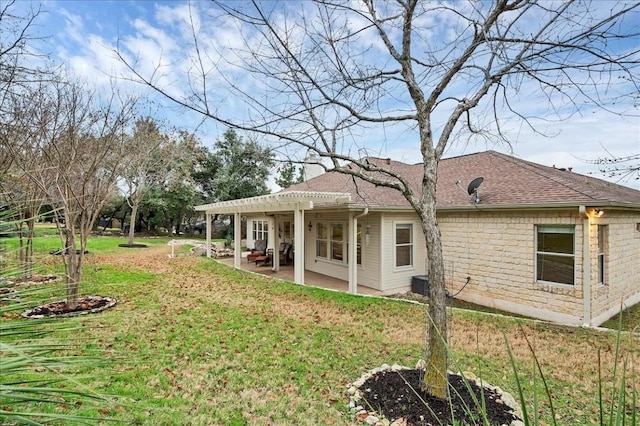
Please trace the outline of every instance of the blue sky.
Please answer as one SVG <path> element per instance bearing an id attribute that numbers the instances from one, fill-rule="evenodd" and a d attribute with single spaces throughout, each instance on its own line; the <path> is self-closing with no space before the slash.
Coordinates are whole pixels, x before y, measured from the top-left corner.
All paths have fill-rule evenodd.
<path id="1" fill-rule="evenodd" d="M 205 27 L 209 14 L 215 12 L 211 3 L 202 0 L 193 2 L 190 11 L 185 1 L 121 0 L 104 1 L 72 0 L 55 0 L 39 2 L 20 0 L 20 7 L 41 7 L 44 13 L 38 22 L 38 33 L 48 37 L 39 48 L 49 54 L 52 61 L 60 63 L 98 87 L 107 87 L 112 75 L 124 75 L 126 71 L 112 52 L 118 44 L 132 59 L 136 59 L 141 69 L 152 70 L 152 63 L 163 62 L 161 83 L 170 91 L 180 92 L 185 83 L 181 76 L 190 65 L 183 54 L 186 48 L 182 41 L 189 39 L 188 27 L 185 22 L 190 16 L 199 27 L 202 23 L 202 32 L 216 38 L 212 46 L 239 42 L 232 26 Z M 545 138 L 516 122 L 507 130 L 513 143 L 511 148 L 489 141 L 452 144 L 445 155 L 450 156 L 491 149 L 513 154 L 521 158 L 549 166 L 572 167 L 574 171 L 586 174 L 597 170 L 589 161 L 602 156 L 627 156 L 640 153 L 640 112 L 636 107 L 635 116 L 621 117 L 596 110 L 587 110 L 566 120 L 545 122 L 538 120 L 539 129 L 550 136 Z M 201 117 L 178 109 L 161 98 L 155 98 L 158 106 L 156 113 L 170 124 L 197 131 L 203 141 L 209 145 L 224 132 L 225 128 L 210 121 L 203 122 Z M 413 163 L 419 156 L 416 135 L 409 130 L 388 132 L 374 150 L 375 154 Z M 233 100 L 220 93 L 215 105 L 232 110 L 237 107 Z M 120 81 L 125 90 L 145 93 L 143 87 Z M 621 182 L 640 190 L 638 180 Z M 531 99 L 530 109 L 535 109 L 540 99 Z M 527 102 L 526 96 L 518 101 Z"/>

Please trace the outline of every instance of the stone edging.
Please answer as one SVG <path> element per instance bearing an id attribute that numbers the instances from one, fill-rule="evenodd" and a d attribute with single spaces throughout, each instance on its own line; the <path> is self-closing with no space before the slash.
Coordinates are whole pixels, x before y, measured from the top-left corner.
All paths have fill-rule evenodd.
<path id="1" fill-rule="evenodd" d="M 17 286 L 23 286 L 39 284 L 47 284 L 59 281 L 62 279 L 58 276 L 49 274 L 41 277 L 46 279 L 45 280 L 31 281 L 21 281 L 18 279 L 8 279 L 6 284 Z"/>
<path id="2" fill-rule="evenodd" d="M 381 366 L 363 374 L 360 378 L 346 386 L 349 397 L 348 409 L 353 416 L 358 420 L 372 426 L 406 426 L 406 420 L 402 418 L 396 420 L 392 422 L 380 414 L 366 410 L 360 403 L 362 396 L 360 389 L 368 379 L 380 372 L 407 370 L 411 368 L 395 364 L 391 365 L 383 364 Z M 501 396 L 501 400 L 504 404 L 513 409 L 513 411 L 518 417 L 522 418 L 521 409 L 513 396 L 499 387 L 489 385 L 478 378 L 472 372 L 454 373 L 450 371 L 449 373 L 462 375 L 472 382 L 479 386 L 496 391 Z M 524 426 L 523 422 L 519 420 L 514 420 L 510 426 Z M 424 360 L 419 360 L 415 368 L 417 369 L 424 368 Z"/>
<path id="3" fill-rule="evenodd" d="M 30 316 L 28 315 L 33 309 L 23 312 L 21 316 L 28 319 L 55 318 L 59 318 L 76 316 L 88 314 L 93 313 L 97 313 L 112 307 L 116 305 L 117 300 L 112 298 L 97 296 L 88 296 L 82 299 L 99 298 L 103 300 L 107 300 L 108 302 L 106 305 L 96 308 L 85 310 L 70 312 L 63 314 L 41 315 L 36 315 Z M 52 302 L 55 303 L 60 303 L 65 301 L 61 301 L 59 302 Z"/>

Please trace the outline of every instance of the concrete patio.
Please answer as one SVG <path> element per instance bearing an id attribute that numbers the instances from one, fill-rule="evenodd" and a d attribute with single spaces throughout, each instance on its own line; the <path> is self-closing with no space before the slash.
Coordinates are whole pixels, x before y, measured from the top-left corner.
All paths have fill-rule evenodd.
<path id="1" fill-rule="evenodd" d="M 293 265 L 281 265 L 278 272 L 273 271 L 271 266 L 256 265 L 254 262 L 248 262 L 244 256 L 241 261 L 241 269 L 278 279 L 294 282 L 294 274 Z M 304 275 L 305 285 L 339 291 L 348 292 L 348 282 L 343 280 L 324 275 L 311 271 L 305 270 Z M 358 294 L 371 295 L 381 295 L 382 292 L 359 284 L 357 290 Z M 228 265 L 233 266 L 234 262 L 233 257 L 218 258 L 217 261 Z"/>

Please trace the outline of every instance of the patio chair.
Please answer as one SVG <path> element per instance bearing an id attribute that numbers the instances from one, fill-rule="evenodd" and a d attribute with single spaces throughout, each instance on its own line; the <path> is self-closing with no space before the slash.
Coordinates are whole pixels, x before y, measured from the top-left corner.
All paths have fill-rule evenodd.
<path id="1" fill-rule="evenodd" d="M 248 262 L 254 262 L 259 257 L 266 255 L 267 245 L 267 239 L 255 240 L 254 248 L 250 250 L 252 251 L 247 255 Z"/>
<path id="2" fill-rule="evenodd" d="M 293 259 L 292 253 L 293 247 L 293 245 L 289 243 L 281 243 L 279 253 L 280 265 L 288 265 L 289 261 Z"/>

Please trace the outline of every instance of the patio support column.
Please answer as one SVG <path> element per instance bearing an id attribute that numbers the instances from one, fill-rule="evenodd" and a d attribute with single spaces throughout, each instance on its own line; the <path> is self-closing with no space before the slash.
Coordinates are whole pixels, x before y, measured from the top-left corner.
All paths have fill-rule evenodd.
<path id="1" fill-rule="evenodd" d="M 212 231 L 211 226 L 212 228 L 211 219 L 211 214 L 210 212 L 206 212 L 206 242 L 205 246 L 206 252 L 206 256 L 207 258 L 211 258 L 211 235 Z"/>
<path id="2" fill-rule="evenodd" d="M 368 208 L 366 208 L 362 213 L 358 214 L 353 213 L 351 217 L 348 238 L 348 243 L 350 250 L 348 257 L 349 260 L 348 265 L 349 272 L 348 291 L 351 294 L 357 294 L 357 281 L 358 283 L 357 271 L 358 267 L 357 262 L 357 230 L 358 218 L 362 217 L 368 214 Z"/>
<path id="3" fill-rule="evenodd" d="M 591 316 L 591 274 L 590 268 L 591 264 L 590 247 L 590 218 L 585 206 L 579 206 L 579 211 L 583 218 L 582 222 L 583 234 L 583 243 L 582 252 L 583 256 L 582 260 L 583 266 L 582 282 L 583 292 L 583 326 L 591 326 L 592 317 Z"/>
<path id="4" fill-rule="evenodd" d="M 241 217 L 240 212 L 235 212 L 234 215 L 234 267 L 240 270 L 241 266 Z"/>
<path id="5" fill-rule="evenodd" d="M 279 219 L 277 215 L 273 215 L 274 225 L 274 244 L 272 262 L 272 271 L 277 272 L 279 271 L 280 262 L 279 251 L 280 244 Z"/>
<path id="6" fill-rule="evenodd" d="M 300 284 L 304 284 L 304 271 L 305 267 L 304 263 L 305 259 L 304 251 L 305 243 L 304 210 L 301 209 L 299 204 L 294 210 L 294 282 Z"/>

